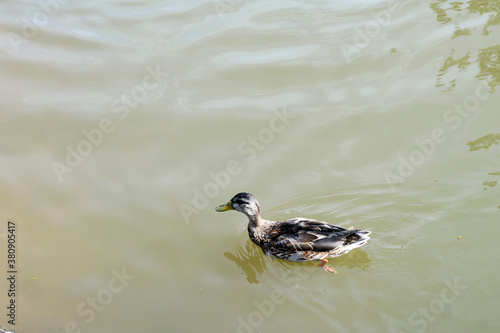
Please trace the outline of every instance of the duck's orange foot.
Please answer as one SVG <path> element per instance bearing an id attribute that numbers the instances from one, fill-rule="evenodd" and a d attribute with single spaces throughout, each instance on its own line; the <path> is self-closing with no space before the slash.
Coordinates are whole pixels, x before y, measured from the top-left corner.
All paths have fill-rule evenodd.
<path id="1" fill-rule="evenodd" d="M 327 272 L 337 274 L 337 270 L 336 272 L 332 267 L 327 265 L 328 261 L 327 259 L 322 259 L 319 265 L 321 267 Z"/>

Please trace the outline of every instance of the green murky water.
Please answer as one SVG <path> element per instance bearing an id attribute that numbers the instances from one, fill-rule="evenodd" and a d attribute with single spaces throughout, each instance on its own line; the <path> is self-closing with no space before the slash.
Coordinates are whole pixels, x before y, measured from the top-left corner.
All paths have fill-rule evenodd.
<path id="1" fill-rule="evenodd" d="M 6 1 L 0 14 L 1 45 L 0 156 L 2 276 L 7 277 L 8 220 L 16 222 L 16 297 L 7 296 L 8 280 L 2 277 L 0 325 L 22 332 L 293 332 L 496 332 L 500 329 L 498 267 L 500 151 L 499 141 L 500 27 L 498 1 L 438 2 L 193 1 L 93 2 L 47 1 Z M 289 263 L 267 257 L 247 239 L 245 216 L 234 213 L 217 214 L 213 209 L 241 191 L 251 192 L 259 199 L 264 217 L 278 220 L 301 216 L 372 230 L 370 243 L 330 262 L 340 274 L 329 275 L 312 263 Z M 10 298 L 16 300 L 15 326 L 7 323 Z"/>

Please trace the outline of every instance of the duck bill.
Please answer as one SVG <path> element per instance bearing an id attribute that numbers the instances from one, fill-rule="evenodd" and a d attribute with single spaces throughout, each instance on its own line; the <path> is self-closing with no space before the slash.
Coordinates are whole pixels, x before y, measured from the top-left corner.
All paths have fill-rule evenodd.
<path id="1" fill-rule="evenodd" d="M 227 203 L 219 206 L 217 208 L 216 206 L 216 211 L 221 212 L 227 211 L 230 210 L 234 210 L 234 208 L 232 206 L 231 201 Z"/>

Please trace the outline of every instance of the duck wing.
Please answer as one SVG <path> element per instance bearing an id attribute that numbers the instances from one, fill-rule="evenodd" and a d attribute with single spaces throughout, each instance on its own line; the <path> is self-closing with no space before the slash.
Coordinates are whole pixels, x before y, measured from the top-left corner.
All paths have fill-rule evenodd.
<path id="1" fill-rule="evenodd" d="M 309 251 L 322 252 L 329 251 L 333 249 L 353 243 L 362 238 L 358 233 L 364 233 L 359 229 L 347 229 L 324 222 L 305 218 L 294 218 L 281 223 L 274 228 L 270 233 L 271 241 L 276 248 L 281 248 L 296 251 Z"/>

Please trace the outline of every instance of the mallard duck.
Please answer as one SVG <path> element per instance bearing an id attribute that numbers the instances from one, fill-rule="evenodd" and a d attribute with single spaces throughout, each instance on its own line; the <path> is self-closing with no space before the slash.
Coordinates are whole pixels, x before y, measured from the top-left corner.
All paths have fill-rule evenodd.
<path id="1" fill-rule="evenodd" d="M 235 210 L 246 215 L 249 220 L 248 228 L 249 236 L 253 243 L 261 247 L 264 253 L 281 259 L 293 261 L 302 261 L 321 260 L 320 266 L 327 272 L 336 273 L 334 269 L 327 265 L 328 259 L 339 256 L 364 245 L 371 238 L 367 236 L 372 232 L 353 228 L 347 229 L 324 222 L 306 218 L 294 218 L 281 222 L 266 220 L 261 217 L 259 203 L 251 193 L 242 192 L 237 194 L 227 203 L 216 207 L 216 211 L 220 212 Z"/>

